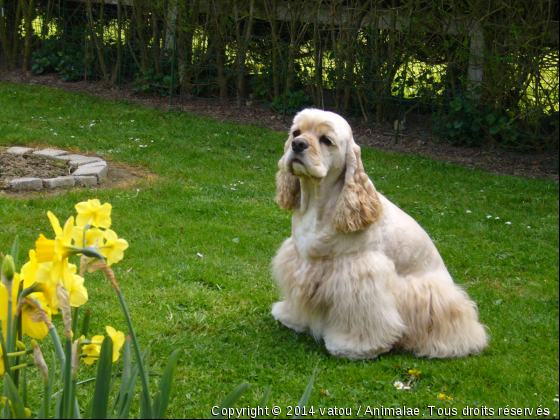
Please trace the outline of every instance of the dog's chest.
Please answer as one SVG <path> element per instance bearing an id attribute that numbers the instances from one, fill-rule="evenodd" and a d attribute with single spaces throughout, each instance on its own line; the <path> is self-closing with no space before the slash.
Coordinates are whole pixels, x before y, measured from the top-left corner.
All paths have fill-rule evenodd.
<path id="1" fill-rule="evenodd" d="M 309 214 L 313 212 L 308 212 L 303 216 L 294 214 L 292 230 L 292 235 L 296 249 L 303 259 L 309 261 L 319 259 L 330 258 L 335 257 L 337 253 L 336 244 L 333 239 L 336 233 L 330 226 L 330 224 L 319 221 L 315 214 Z"/>

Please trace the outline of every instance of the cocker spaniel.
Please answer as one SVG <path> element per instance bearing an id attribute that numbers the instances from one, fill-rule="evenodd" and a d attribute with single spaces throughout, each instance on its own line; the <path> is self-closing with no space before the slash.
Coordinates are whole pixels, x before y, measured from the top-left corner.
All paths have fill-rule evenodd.
<path id="1" fill-rule="evenodd" d="M 479 323 L 476 305 L 461 288 L 454 283 L 438 251 L 426 232 L 408 215 L 377 191 L 364 170 L 359 146 L 355 142 L 349 124 L 340 115 L 316 109 L 305 109 L 296 115 L 281 159 L 278 164 L 276 201 L 282 209 L 293 209 L 292 236 L 284 242 L 273 260 L 272 269 L 285 300 L 273 304 L 272 314 L 276 320 L 297 332 L 308 332 L 318 339 L 323 339 L 327 349 L 333 355 L 356 359 L 373 358 L 394 348 L 410 351 L 419 356 L 434 358 L 459 357 L 482 351 L 489 342 L 485 327 Z"/>

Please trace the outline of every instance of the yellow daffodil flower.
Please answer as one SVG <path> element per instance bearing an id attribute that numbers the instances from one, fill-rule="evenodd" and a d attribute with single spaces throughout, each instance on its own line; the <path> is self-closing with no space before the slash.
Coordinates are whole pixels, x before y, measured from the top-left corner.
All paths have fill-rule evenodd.
<path id="1" fill-rule="evenodd" d="M 113 342 L 113 362 L 116 362 L 119 358 L 120 350 L 123 346 L 125 341 L 125 337 L 123 332 L 117 331 L 113 328 L 109 326 L 106 326 L 106 330 L 108 334 L 111 338 Z"/>
<path id="2" fill-rule="evenodd" d="M 55 240 L 47 239 L 43 234 L 39 234 L 39 238 L 36 242 L 37 258 L 40 263 L 51 262 L 56 254 L 59 255 L 61 261 L 71 255 L 78 253 L 80 249 L 72 245 L 72 237 L 74 225 L 74 218 L 70 217 L 65 224 L 64 229 L 62 229 L 56 216 L 49 211 L 47 214 L 56 236 Z"/>
<path id="3" fill-rule="evenodd" d="M 56 250 L 55 240 L 47 239 L 43 234 L 39 234 L 39 238 L 36 242 L 37 258 L 40 263 L 52 261 Z M 46 216 L 48 217 L 56 237 L 62 234 L 63 232 L 58 219 L 52 212 L 48 211 Z"/>
<path id="4" fill-rule="evenodd" d="M 109 228 L 111 225 L 111 213 L 112 207 L 108 202 L 102 205 L 98 199 L 94 199 L 76 204 L 75 208 L 78 213 L 76 220 L 76 225 L 83 227 L 83 226 L 90 225 L 101 228 Z"/>
<path id="5" fill-rule="evenodd" d="M 56 286 L 59 282 L 65 283 L 69 283 L 73 280 L 72 276 L 73 276 L 72 268 L 73 264 L 69 264 L 67 257 L 61 259 L 56 253 L 51 262 L 42 263 L 36 273 L 35 280 L 38 283 L 47 283 L 47 287 L 51 288 Z"/>
<path id="6" fill-rule="evenodd" d="M 28 315 L 36 309 L 26 305 L 23 307 L 21 316 L 22 324 L 22 332 L 35 339 L 43 339 L 48 333 L 48 327 L 42 322 L 34 323 Z M 5 339 L 7 339 L 8 305 L 8 294 L 4 285 L 0 283 L 0 319 L 2 323 L 2 329 Z M 13 303 L 12 308 L 13 312 L 11 322 L 17 306 L 17 295 L 22 278 L 17 272 L 14 277 L 12 289 L 12 299 Z M 50 318 L 51 312 L 48 303 L 42 293 L 32 293 L 29 297 L 39 302 Z M 23 285 L 23 289 L 32 286 L 35 281 L 25 279 Z"/>
<path id="7" fill-rule="evenodd" d="M 101 344 L 88 344 L 83 346 L 82 353 L 89 355 L 83 359 L 86 364 L 91 365 L 99 358 L 101 348 Z M 96 335 L 90 340 L 93 342 L 103 342 L 104 337 L 100 335 Z"/>
<path id="8" fill-rule="evenodd" d="M 52 227 L 55 234 L 55 236 L 57 236 L 61 235 L 63 231 L 60 225 L 60 223 L 58 219 L 52 212 L 48 211 L 47 213 L 47 217 L 48 217 Z"/>
<path id="9" fill-rule="evenodd" d="M 91 228 L 86 230 L 85 235 L 85 241 L 84 238 L 84 226 L 75 226 L 72 233 L 72 237 L 76 245 L 82 247 L 92 247 L 96 242 L 100 245 L 104 238 L 104 232 L 97 228 Z"/>
<path id="10" fill-rule="evenodd" d="M 76 274 L 78 268 L 73 264 L 66 264 L 63 274 L 53 273 L 56 269 L 55 263 L 43 263 L 37 271 L 36 277 L 36 282 L 44 286 L 47 293 L 43 292 L 48 299 L 51 308 L 56 310 L 59 306 L 58 298 L 56 294 L 56 287 L 59 281 L 69 294 L 70 305 L 74 307 L 80 307 L 88 301 L 88 295 L 87 290 L 84 286 L 84 278 Z"/>
<path id="11" fill-rule="evenodd" d="M 115 232 L 109 229 L 104 232 L 106 243 L 100 247 L 99 252 L 104 256 L 107 261 L 107 265 L 109 266 L 120 261 L 124 255 L 124 251 L 130 246 L 126 240 L 119 238 Z"/>
<path id="12" fill-rule="evenodd" d="M 72 237 L 74 225 L 74 218 L 70 217 L 65 224 L 64 228 L 61 233 L 62 234 L 56 236 L 55 243 L 55 251 L 62 259 L 67 258 L 71 255 L 74 255 L 80 252 L 80 248 L 78 248 L 72 245 Z"/>
<path id="13" fill-rule="evenodd" d="M 29 261 L 22 267 L 21 272 L 21 276 L 24 281 L 24 284 L 31 284 L 35 281 L 49 306 L 53 314 L 57 314 L 59 312 L 51 304 L 53 295 L 57 294 L 56 293 L 56 282 L 53 286 L 53 282 L 36 282 L 36 278 L 37 273 L 40 268 L 40 265 L 37 258 L 35 250 L 30 250 L 28 256 L 29 254 Z"/>
<path id="14" fill-rule="evenodd" d="M 39 263 L 42 263 L 52 261 L 55 254 L 55 240 L 47 239 L 43 234 L 39 234 L 39 239 L 35 242 L 36 252 L 37 258 Z"/>

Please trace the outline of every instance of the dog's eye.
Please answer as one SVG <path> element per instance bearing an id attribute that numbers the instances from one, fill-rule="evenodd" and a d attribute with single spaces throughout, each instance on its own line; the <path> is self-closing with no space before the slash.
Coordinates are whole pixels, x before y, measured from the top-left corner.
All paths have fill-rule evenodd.
<path id="1" fill-rule="evenodd" d="M 301 133 L 300 130 L 295 130 L 292 134 L 294 138 L 298 137 Z"/>
<path id="2" fill-rule="evenodd" d="M 329 147 L 333 145 L 333 144 L 329 138 L 325 136 L 321 136 L 320 138 L 320 142 L 324 144 Z"/>

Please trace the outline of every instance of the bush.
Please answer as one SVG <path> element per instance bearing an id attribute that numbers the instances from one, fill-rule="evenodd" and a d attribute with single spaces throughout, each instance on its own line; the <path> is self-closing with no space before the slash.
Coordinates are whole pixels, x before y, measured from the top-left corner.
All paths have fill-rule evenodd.
<path id="1" fill-rule="evenodd" d="M 290 114 L 312 105 L 312 100 L 310 96 L 303 90 L 294 90 L 288 92 L 276 99 L 271 103 L 271 108 L 278 113 L 285 114 Z"/>
<path id="2" fill-rule="evenodd" d="M 479 146 L 492 140 L 506 147 L 518 146 L 518 124 L 511 119 L 504 111 L 495 106 L 489 105 L 481 105 L 478 100 L 466 94 L 459 94 L 449 104 L 448 108 L 439 110 L 432 118 L 433 128 L 436 132 L 449 140 L 451 144 L 471 146 Z"/>
<path id="3" fill-rule="evenodd" d="M 58 40 L 54 39 L 47 39 L 44 44 L 43 48 L 32 53 L 32 65 L 31 72 L 38 75 L 41 74 L 55 72 L 55 71 L 60 59 L 59 54 L 59 49 Z"/>

